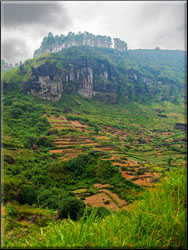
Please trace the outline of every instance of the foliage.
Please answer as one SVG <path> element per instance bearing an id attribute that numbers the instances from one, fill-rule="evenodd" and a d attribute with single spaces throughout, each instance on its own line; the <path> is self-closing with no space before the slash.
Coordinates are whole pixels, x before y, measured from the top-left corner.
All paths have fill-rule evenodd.
<path id="1" fill-rule="evenodd" d="M 70 217 L 73 220 L 78 220 L 83 214 L 85 205 L 83 201 L 79 200 L 74 197 L 70 197 L 62 199 L 59 205 L 58 209 L 60 218 L 66 218 Z"/>
<path id="2" fill-rule="evenodd" d="M 124 248 L 135 249 L 139 248 L 150 249 L 186 249 L 187 243 L 186 220 L 186 209 L 187 203 L 186 196 L 186 174 L 184 170 L 182 171 L 174 172 L 170 173 L 169 177 L 161 184 L 156 186 L 153 192 L 146 191 L 142 201 L 138 201 L 131 212 L 124 211 L 120 213 L 111 213 L 102 219 L 96 217 L 97 210 L 95 210 L 88 216 L 86 210 L 83 218 L 76 222 L 70 219 L 59 222 L 53 222 L 41 230 L 32 232 L 24 238 L 22 237 L 17 237 L 19 232 L 12 238 L 7 234 L 5 238 L 3 247 L 9 248 L 13 247 L 42 248 L 52 246 L 56 248 L 106 248 L 110 249 L 115 248 Z"/>
<path id="3" fill-rule="evenodd" d="M 5 202 L 10 201 L 16 200 L 22 204 L 26 204 L 25 203 L 32 205 L 30 204 L 36 203 L 37 199 L 37 196 L 36 187 L 30 183 L 29 183 L 24 179 L 20 177 L 20 179 L 18 175 L 16 177 L 10 176 L 5 176 L 3 193 L 4 197 L 3 197 Z"/>

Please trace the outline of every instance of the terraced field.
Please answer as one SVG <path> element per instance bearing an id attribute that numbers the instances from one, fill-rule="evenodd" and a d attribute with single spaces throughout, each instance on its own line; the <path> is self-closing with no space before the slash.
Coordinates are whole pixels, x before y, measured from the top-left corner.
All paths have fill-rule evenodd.
<path id="1" fill-rule="evenodd" d="M 83 124 L 76 120 L 68 121 L 65 116 L 61 115 L 57 117 L 50 115 L 47 118 L 52 127 L 51 129 L 58 129 L 58 131 L 65 131 L 68 129 L 72 129 L 73 133 L 68 133 L 56 136 L 54 141 L 55 147 L 49 151 L 52 154 L 57 154 L 62 161 L 66 161 L 76 157 L 80 154 L 88 153 L 90 149 L 96 151 L 103 153 L 102 158 L 104 161 L 108 160 L 112 161 L 112 165 L 117 166 L 123 177 L 138 185 L 146 187 L 151 187 L 161 179 L 163 168 L 158 165 L 154 165 L 159 167 L 155 171 L 153 164 L 145 160 L 136 160 L 131 154 L 131 149 L 135 149 L 135 147 L 128 143 L 125 145 L 125 141 L 129 135 L 129 133 L 112 127 L 105 127 L 101 126 L 102 130 L 101 134 L 92 135 L 89 130 L 89 125 Z M 88 189 L 74 190 L 78 198 L 83 200 L 89 206 L 103 206 L 114 211 L 119 211 L 122 209 L 127 209 L 127 205 L 126 201 L 120 199 L 117 194 L 113 193 L 109 188 L 109 183 L 106 187 L 95 184 L 93 188 L 97 190 L 95 194 L 90 194 Z M 135 137 L 140 144 L 135 143 L 146 153 L 148 147 L 147 156 L 152 155 L 151 147 L 146 146 L 153 141 L 152 136 L 145 136 L 142 132 L 142 136 L 140 138 L 140 133 L 134 133 Z M 127 154 L 122 149 L 124 145 L 130 150 Z M 173 133 L 164 133 L 162 135 L 167 137 L 173 135 Z M 114 141 L 114 137 L 118 138 L 117 147 Z M 161 153 L 159 148 L 155 155 L 159 156 Z"/>

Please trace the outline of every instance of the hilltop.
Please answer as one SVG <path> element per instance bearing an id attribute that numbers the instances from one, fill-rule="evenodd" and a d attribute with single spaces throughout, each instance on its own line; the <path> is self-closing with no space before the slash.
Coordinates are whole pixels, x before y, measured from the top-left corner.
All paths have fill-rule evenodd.
<path id="1" fill-rule="evenodd" d="M 109 36 L 104 36 L 98 35 L 96 36 L 91 33 L 87 32 L 82 33 L 78 31 L 78 35 L 73 32 L 69 32 L 66 36 L 62 34 L 58 36 L 59 35 L 53 36 L 54 35 L 50 32 L 49 32 L 47 37 L 44 37 L 40 47 L 39 49 L 35 50 L 34 54 L 34 58 L 35 57 L 39 56 L 44 53 L 48 53 L 57 52 L 64 48 L 68 48 L 74 46 L 84 46 L 95 47 L 108 48 L 112 48 L 123 51 L 127 50 L 127 43 L 123 41 L 118 38 L 113 38 L 113 39 Z"/>

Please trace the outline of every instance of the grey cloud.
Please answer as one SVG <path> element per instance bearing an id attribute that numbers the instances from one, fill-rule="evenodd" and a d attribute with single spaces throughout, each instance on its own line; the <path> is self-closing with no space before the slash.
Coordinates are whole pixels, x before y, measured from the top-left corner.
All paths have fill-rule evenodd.
<path id="1" fill-rule="evenodd" d="M 63 29 L 67 24 L 71 22 L 63 5 L 58 3 L 35 3 L 31 2 L 25 3 L 8 3 L 8 2 L 2 4 L 2 24 L 3 24 L 5 28 L 15 28 L 26 26 L 43 26 L 51 28 L 52 27 L 58 28 L 62 28 Z"/>
<path id="2" fill-rule="evenodd" d="M 15 63 L 18 62 L 28 55 L 29 49 L 24 39 L 18 38 L 8 38 L 4 40 L 2 44 L 2 51 L 1 49 L 2 54 L 2 58 L 6 60 L 7 62 L 11 62 Z"/>
<path id="3" fill-rule="evenodd" d="M 164 15 L 168 16 L 168 14 L 173 15 L 174 19 L 178 19 L 179 17 L 179 21 L 180 21 L 185 18 L 183 16 L 185 11 L 185 7 L 183 4 L 171 3 L 163 3 L 155 2 L 154 0 L 154 2 L 143 4 L 143 5 L 140 9 L 140 17 L 141 21 L 147 22 L 149 20 L 154 20 L 157 18 L 159 18 Z"/>

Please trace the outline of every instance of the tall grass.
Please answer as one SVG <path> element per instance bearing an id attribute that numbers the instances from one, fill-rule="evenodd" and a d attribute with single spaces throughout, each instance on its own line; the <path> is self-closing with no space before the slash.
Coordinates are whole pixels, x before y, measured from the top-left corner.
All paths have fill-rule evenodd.
<path id="1" fill-rule="evenodd" d="M 41 232 L 36 235 L 31 235 L 26 238 L 21 238 L 14 241 L 5 238 L 4 247 L 9 248 L 17 247 L 28 248 L 86 248 L 102 248 L 147 249 L 157 248 L 158 249 L 186 249 L 187 243 L 186 230 L 187 232 L 186 216 L 187 200 L 186 191 L 186 170 L 180 170 L 178 171 L 170 172 L 168 177 L 160 184 L 156 185 L 155 189 L 144 192 L 144 200 L 136 202 L 130 211 L 123 211 L 119 213 L 112 213 L 104 218 L 103 219 L 96 217 L 96 211 L 94 209 L 90 215 L 87 214 L 87 208 L 80 221 L 75 222 L 70 219 L 64 220 L 58 224 L 52 223 L 41 230 Z"/>

